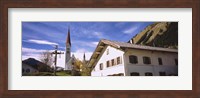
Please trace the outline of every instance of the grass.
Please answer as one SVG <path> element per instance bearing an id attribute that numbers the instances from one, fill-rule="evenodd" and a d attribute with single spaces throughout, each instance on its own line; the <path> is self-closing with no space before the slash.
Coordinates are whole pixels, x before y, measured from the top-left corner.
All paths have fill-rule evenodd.
<path id="1" fill-rule="evenodd" d="M 71 76 L 71 75 L 66 73 L 65 71 L 59 71 L 61 72 L 56 72 L 56 76 Z"/>
<path id="2" fill-rule="evenodd" d="M 54 73 L 48 72 L 38 72 L 40 73 L 35 73 L 27 74 L 23 74 L 23 76 L 54 76 Z M 69 74 L 64 71 L 59 71 L 61 72 L 56 72 L 56 76 L 71 76 L 71 74 Z"/>

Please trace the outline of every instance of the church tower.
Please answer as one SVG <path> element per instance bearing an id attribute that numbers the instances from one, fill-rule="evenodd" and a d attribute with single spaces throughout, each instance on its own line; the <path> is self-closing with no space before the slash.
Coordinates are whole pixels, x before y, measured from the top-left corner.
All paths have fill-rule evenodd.
<path id="1" fill-rule="evenodd" d="M 86 61 L 85 52 L 83 56 L 83 61 L 85 62 Z"/>
<path id="2" fill-rule="evenodd" d="M 68 63 L 71 58 L 71 45 L 70 32 L 70 28 L 68 28 L 68 34 L 66 40 L 66 45 L 65 58 L 65 66 L 67 70 L 71 70 L 72 69 L 70 64 Z"/>

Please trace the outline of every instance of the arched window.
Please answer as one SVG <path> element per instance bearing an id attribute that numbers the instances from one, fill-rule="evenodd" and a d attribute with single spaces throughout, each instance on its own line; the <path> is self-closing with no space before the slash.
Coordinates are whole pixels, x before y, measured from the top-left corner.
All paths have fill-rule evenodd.
<path id="1" fill-rule="evenodd" d="M 129 58 L 129 62 L 133 64 L 137 64 L 138 63 L 138 59 L 137 56 L 134 55 L 130 55 Z"/>

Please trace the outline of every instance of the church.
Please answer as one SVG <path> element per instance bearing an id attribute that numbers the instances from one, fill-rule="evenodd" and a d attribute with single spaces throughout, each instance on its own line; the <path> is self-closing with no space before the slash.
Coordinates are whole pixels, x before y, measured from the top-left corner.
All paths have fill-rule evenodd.
<path id="1" fill-rule="evenodd" d="M 72 70 L 73 68 L 74 63 L 76 59 L 74 55 L 71 56 L 71 42 L 70 33 L 70 29 L 68 29 L 68 34 L 66 39 L 66 43 L 65 56 L 65 70 Z"/>
<path id="2" fill-rule="evenodd" d="M 67 36 L 66 40 L 66 44 L 64 45 L 66 45 L 65 54 L 65 70 L 69 70 L 76 69 L 74 65 L 76 60 L 75 56 L 74 55 L 73 53 L 71 57 L 71 46 L 72 48 L 70 33 L 70 29 L 69 27 Z M 82 63 L 83 61 L 83 63 L 87 63 L 86 57 L 84 52 L 83 57 Z M 82 69 L 78 70 L 81 71 L 81 70 Z"/>

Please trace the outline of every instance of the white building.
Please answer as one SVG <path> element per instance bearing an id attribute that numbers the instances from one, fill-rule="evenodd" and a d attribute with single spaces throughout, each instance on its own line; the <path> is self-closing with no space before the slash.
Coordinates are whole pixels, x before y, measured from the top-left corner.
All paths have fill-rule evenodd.
<path id="1" fill-rule="evenodd" d="M 149 76 L 154 75 L 152 76 L 178 75 L 178 50 L 174 49 L 162 48 L 146 46 L 136 45 L 128 43 L 113 41 L 102 39 L 99 43 L 91 57 L 88 66 L 93 68 L 92 73 L 91 71 L 91 76 Z"/>

